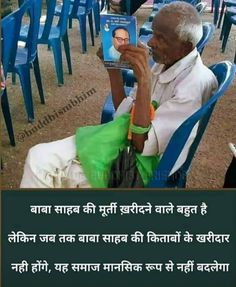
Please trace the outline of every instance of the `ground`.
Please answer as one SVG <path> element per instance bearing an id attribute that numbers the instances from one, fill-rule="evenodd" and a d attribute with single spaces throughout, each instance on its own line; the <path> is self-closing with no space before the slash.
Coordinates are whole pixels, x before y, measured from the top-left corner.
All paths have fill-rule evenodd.
<path id="1" fill-rule="evenodd" d="M 39 46 L 39 57 L 46 104 L 41 106 L 33 74 L 31 74 L 35 114 L 35 120 L 33 124 L 27 123 L 26 114 L 19 82 L 13 86 L 8 77 L 8 93 L 16 140 L 16 147 L 10 146 L 8 137 L 3 119 L 1 124 L 2 152 L 3 169 L 2 174 L 2 189 L 14 189 L 18 188 L 22 176 L 25 159 L 29 148 L 39 143 L 47 142 L 60 139 L 74 134 L 77 127 L 100 123 L 101 110 L 106 97 L 110 89 L 107 72 L 95 54 L 101 42 L 98 36 L 92 48 L 88 31 L 88 54 L 82 54 L 80 40 L 78 32 L 78 23 L 74 20 L 73 29 L 69 30 L 69 35 L 73 68 L 73 74 L 69 76 L 64 58 L 64 78 L 65 84 L 61 87 L 57 86 L 52 53 L 46 46 Z M 229 142 L 236 142 L 236 85 L 235 80 L 230 89 L 218 102 L 192 165 L 187 184 L 189 188 L 196 188 L 209 189 L 222 187 L 225 173 L 232 157 L 228 147 Z M 211 65 L 223 60 L 233 61 L 235 50 L 236 30 L 233 26 L 225 54 L 220 51 L 221 43 L 219 39 L 219 29 L 217 29 L 213 39 L 205 49 L 202 56 L 205 65 Z M 58 116 L 57 111 L 68 105 L 77 96 L 88 93 L 92 88 L 94 92 L 85 100 L 78 105 Z M 151 11 L 150 9 L 140 9 L 136 14 L 140 26 L 147 18 Z M 212 22 L 212 14 L 206 12 L 202 17 L 204 21 Z M 45 124 L 46 119 L 52 119 Z"/>

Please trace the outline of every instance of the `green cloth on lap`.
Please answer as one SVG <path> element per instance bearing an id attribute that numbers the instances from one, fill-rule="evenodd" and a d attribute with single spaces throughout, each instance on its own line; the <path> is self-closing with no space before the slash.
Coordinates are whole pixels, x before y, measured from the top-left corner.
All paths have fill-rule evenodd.
<path id="1" fill-rule="evenodd" d="M 127 138 L 130 121 L 130 114 L 126 113 L 107 123 L 95 126 L 87 126 L 76 129 L 76 149 L 78 158 L 81 163 L 85 174 L 91 186 L 95 188 L 107 188 L 112 163 L 118 156 L 120 151 L 130 144 Z M 137 167 L 146 187 L 159 161 L 159 156 L 143 156 L 137 153 L 136 154 Z"/>

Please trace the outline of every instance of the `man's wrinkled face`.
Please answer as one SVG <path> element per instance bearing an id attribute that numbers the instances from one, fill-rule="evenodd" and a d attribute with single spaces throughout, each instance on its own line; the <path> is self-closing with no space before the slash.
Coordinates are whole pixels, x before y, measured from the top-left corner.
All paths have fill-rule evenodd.
<path id="1" fill-rule="evenodd" d="M 179 39 L 175 31 L 175 29 L 178 24 L 178 18 L 166 13 L 160 13 L 153 19 L 153 37 L 149 40 L 148 44 L 151 48 L 154 61 L 161 64 L 165 64 L 168 67 L 172 65 L 177 61 L 182 58 L 187 54 L 188 47 L 190 43 L 184 42 Z M 190 49 L 191 50 L 192 46 Z"/>
<path id="2" fill-rule="evenodd" d="M 119 29 L 115 31 L 115 36 L 113 38 L 113 46 L 114 46 L 117 51 L 118 49 L 121 45 L 127 44 L 125 45 L 129 44 L 129 34 L 126 30 L 122 29 Z"/>

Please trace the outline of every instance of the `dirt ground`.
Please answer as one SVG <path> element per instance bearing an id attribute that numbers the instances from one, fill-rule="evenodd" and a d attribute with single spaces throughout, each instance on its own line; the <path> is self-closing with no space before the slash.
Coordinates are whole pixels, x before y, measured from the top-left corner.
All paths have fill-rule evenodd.
<path id="1" fill-rule="evenodd" d="M 39 46 L 39 57 L 46 104 L 41 106 L 35 83 L 34 76 L 32 72 L 32 82 L 35 116 L 35 122 L 31 124 L 27 122 L 23 99 L 18 78 L 16 85 L 12 85 L 8 78 L 8 93 L 16 140 L 16 147 L 10 146 L 8 137 L 3 119 L 1 126 L 2 150 L 2 158 L 4 167 L 2 171 L 2 189 L 13 189 L 18 188 L 22 176 L 25 159 L 29 148 L 39 143 L 61 139 L 74 134 L 77 127 L 100 123 L 101 110 L 106 97 L 110 89 L 108 77 L 105 69 L 95 54 L 100 44 L 100 38 L 96 38 L 94 47 L 91 46 L 91 41 L 88 32 L 88 54 L 82 54 L 80 39 L 78 32 L 78 24 L 74 20 L 73 29 L 69 30 L 69 36 L 73 69 L 73 74 L 69 76 L 64 58 L 64 86 L 58 87 L 57 85 L 52 52 L 47 50 L 47 46 Z M 192 165 L 187 184 L 189 188 L 222 188 L 224 176 L 232 157 L 228 147 L 229 142 L 236 142 L 236 81 L 227 93 L 218 102 Z M 233 61 L 235 51 L 236 35 L 236 27 L 233 26 L 225 54 L 220 53 L 219 29 L 217 29 L 214 38 L 204 50 L 202 58 L 207 66 L 223 60 Z M 85 100 L 62 115 L 56 116 L 57 111 L 65 106 L 77 96 L 87 93 L 93 89 L 93 93 Z M 140 27 L 152 11 L 149 9 L 140 9 L 136 14 Z M 204 21 L 212 22 L 212 14 L 206 12 L 202 17 Z M 50 116 L 52 120 L 45 126 L 37 129 L 37 126 Z"/>

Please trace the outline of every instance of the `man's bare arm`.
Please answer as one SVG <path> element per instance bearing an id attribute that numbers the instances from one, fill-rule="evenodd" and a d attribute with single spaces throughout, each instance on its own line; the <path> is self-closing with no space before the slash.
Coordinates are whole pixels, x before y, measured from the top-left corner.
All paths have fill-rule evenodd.
<path id="1" fill-rule="evenodd" d="M 122 54 L 122 59 L 129 62 L 131 65 L 135 74 L 138 83 L 133 121 L 133 124 L 142 128 L 148 128 L 151 122 L 150 115 L 150 108 L 151 96 L 150 92 L 151 80 L 151 72 L 148 63 L 148 53 L 146 49 L 142 46 L 136 47 L 129 45 L 124 46 L 120 46 L 119 50 Z M 144 143 L 147 138 L 147 132 L 142 134 L 132 133 L 132 140 L 133 144 L 138 152 L 142 152 L 144 147 Z"/>
<path id="2" fill-rule="evenodd" d="M 124 87 L 122 74 L 121 70 L 115 69 L 108 69 L 108 73 L 109 75 L 111 88 L 112 96 L 113 101 L 115 109 L 116 110 L 125 97 L 125 92 Z"/>

